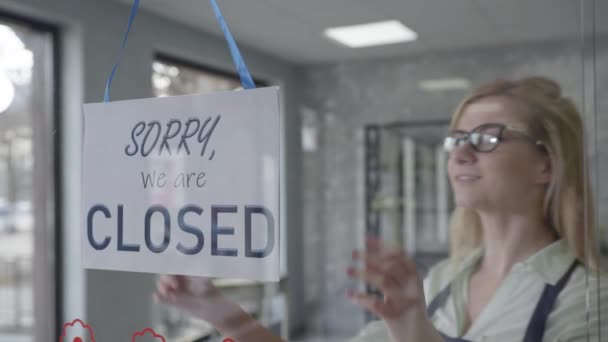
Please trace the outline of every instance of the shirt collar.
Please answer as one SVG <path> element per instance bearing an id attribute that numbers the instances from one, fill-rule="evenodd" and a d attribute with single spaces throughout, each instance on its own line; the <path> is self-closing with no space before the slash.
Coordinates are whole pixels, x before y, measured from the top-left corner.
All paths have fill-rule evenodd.
<path id="1" fill-rule="evenodd" d="M 560 239 L 545 247 L 522 262 L 523 266 L 528 266 L 542 277 L 547 284 L 555 285 L 568 269 L 574 261 L 575 257 L 569 250 L 565 240 Z"/>
<path id="2" fill-rule="evenodd" d="M 548 284 L 555 285 L 565 273 L 575 259 L 575 257 L 568 249 L 565 240 L 561 239 L 543 248 L 523 261 L 517 263 L 513 266 L 513 270 L 520 268 L 531 270 L 536 273 Z M 457 275 L 466 270 L 469 270 L 477 264 L 483 255 L 483 247 L 478 247 L 462 260 L 457 270 Z"/>

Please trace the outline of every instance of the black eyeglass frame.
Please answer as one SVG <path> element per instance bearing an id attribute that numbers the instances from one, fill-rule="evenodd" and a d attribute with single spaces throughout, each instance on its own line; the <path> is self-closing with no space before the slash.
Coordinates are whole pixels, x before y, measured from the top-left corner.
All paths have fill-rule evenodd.
<path id="1" fill-rule="evenodd" d="M 515 132 L 539 148 L 546 150 L 544 143 L 540 140 L 536 139 L 529 134 L 527 129 L 517 125 L 512 125 L 496 123 L 486 123 L 476 127 L 470 131 L 460 130 L 451 130 L 449 135 L 456 134 L 462 134 L 462 136 L 457 138 L 450 136 L 445 137 L 443 145 L 445 152 L 452 152 L 456 147 L 460 146 L 464 143 L 468 143 L 476 152 L 487 153 L 494 151 L 504 140 L 503 133 L 507 130 Z M 478 136 L 475 138 L 475 134 L 483 135 L 480 131 L 492 128 L 498 128 L 498 134 L 484 134 L 491 136 L 491 143 L 492 145 L 490 149 L 484 150 L 479 149 L 481 142 L 475 143 L 474 139 L 483 139 L 483 136 Z"/>

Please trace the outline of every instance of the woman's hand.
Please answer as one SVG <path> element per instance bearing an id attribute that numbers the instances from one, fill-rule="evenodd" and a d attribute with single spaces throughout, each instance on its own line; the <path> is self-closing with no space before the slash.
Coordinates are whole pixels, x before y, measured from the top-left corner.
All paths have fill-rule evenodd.
<path id="1" fill-rule="evenodd" d="M 348 296 L 356 302 L 386 321 L 398 320 L 403 317 L 409 312 L 426 312 L 422 282 L 416 270 L 414 262 L 399 248 L 388 246 L 384 243 L 376 239 L 367 239 L 367 253 L 353 251 L 353 260 L 362 260 L 362 269 L 349 268 L 347 272 L 350 277 L 359 279 L 381 291 L 382 299 L 375 295 L 350 291 Z"/>
<path id="2" fill-rule="evenodd" d="M 162 275 L 159 279 L 154 297 L 157 302 L 171 305 L 185 312 L 202 319 L 208 322 L 216 328 L 223 337 L 230 337 L 233 341 L 246 342 L 283 342 L 279 337 L 275 336 L 268 330 L 261 325 L 247 313 L 236 303 L 223 296 L 219 290 L 213 284 L 211 278 L 171 275 Z"/>
<path id="3" fill-rule="evenodd" d="M 353 251 L 353 260 L 362 260 L 363 268 L 350 268 L 346 271 L 350 277 L 361 280 L 382 292 L 382 297 L 370 294 L 349 291 L 348 296 L 357 303 L 382 318 L 386 325 L 393 341 L 443 341 L 427 316 L 425 298 L 421 279 L 417 272 L 414 262 L 399 248 L 389 246 L 376 239 L 369 238 L 366 243 L 367 251 L 364 253 Z"/>
<path id="4" fill-rule="evenodd" d="M 227 299 L 223 297 L 221 293 L 213 284 L 210 278 L 176 275 L 161 275 L 158 281 L 154 299 L 160 303 L 171 305 L 185 312 L 203 319 L 209 321 L 215 318 L 218 314 L 218 304 L 224 303 L 228 304 Z"/>

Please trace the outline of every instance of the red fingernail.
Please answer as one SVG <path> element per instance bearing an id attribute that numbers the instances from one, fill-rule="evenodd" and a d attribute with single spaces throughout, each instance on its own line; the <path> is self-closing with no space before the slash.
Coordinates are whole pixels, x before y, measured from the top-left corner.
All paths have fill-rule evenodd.
<path id="1" fill-rule="evenodd" d="M 357 259 L 359 256 L 359 252 L 357 250 L 353 250 L 352 254 L 352 258 L 355 259 Z"/>
<path id="2" fill-rule="evenodd" d="M 355 273 L 355 269 L 351 267 L 347 268 L 347 274 L 352 275 L 356 274 Z"/>

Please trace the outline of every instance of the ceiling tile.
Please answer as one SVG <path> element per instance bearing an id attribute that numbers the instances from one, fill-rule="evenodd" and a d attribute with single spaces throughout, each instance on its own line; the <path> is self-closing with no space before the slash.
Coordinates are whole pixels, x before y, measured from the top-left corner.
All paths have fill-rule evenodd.
<path id="1" fill-rule="evenodd" d="M 570 0 L 515 0 L 491 1 L 477 0 L 480 7 L 486 14 L 489 21 L 495 25 L 502 36 L 509 42 L 555 39 L 566 37 L 576 37 L 579 33 L 579 13 L 578 2 Z"/>
<path id="2" fill-rule="evenodd" d="M 239 43 L 297 63 L 331 62 L 340 60 L 385 57 L 431 51 L 504 44 L 520 41 L 554 39 L 578 33 L 579 2 L 568 0 L 354 0 L 220 0 L 219 4 L 235 37 Z M 418 42 L 360 49 L 349 49 L 328 40 L 322 33 L 326 27 L 364 23 L 397 18 L 420 35 Z M 196 0 L 145 0 L 140 3 L 145 10 L 218 36 L 222 36 L 208 1 Z M 598 29 L 608 33 L 608 23 L 598 15 L 597 22 Z M 608 1 L 596 0 L 597 11 L 607 13 Z M 114 0 L 126 4 L 131 4 L 131 0 Z"/>

